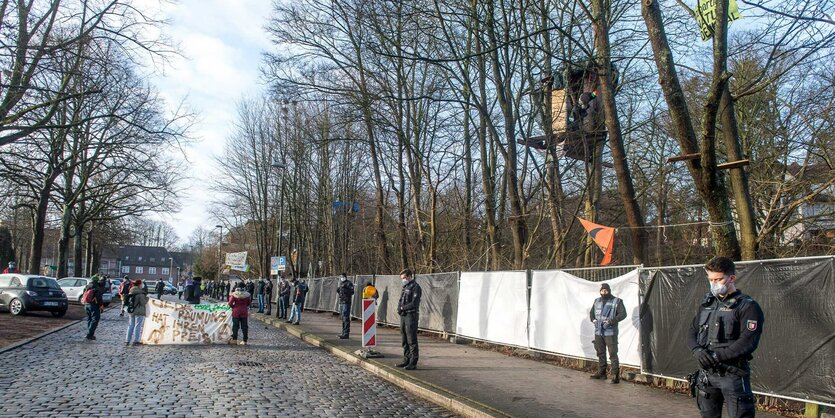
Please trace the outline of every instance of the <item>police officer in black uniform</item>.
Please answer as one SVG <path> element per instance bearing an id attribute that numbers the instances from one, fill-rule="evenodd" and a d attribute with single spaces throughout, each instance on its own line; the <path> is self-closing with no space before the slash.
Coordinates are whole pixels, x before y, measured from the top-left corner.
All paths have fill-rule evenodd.
<path id="1" fill-rule="evenodd" d="M 705 297 L 689 329 L 687 343 L 700 367 L 696 388 L 697 403 L 702 417 L 721 418 L 723 402 L 727 402 L 728 415 L 733 418 L 754 417 L 755 413 L 754 399 L 750 382 L 750 361 L 753 357 L 752 353 L 757 349 L 762 331 L 764 315 L 759 305 L 751 297 L 740 292 L 735 286 L 735 265 L 731 259 L 724 257 L 714 257 L 705 266 L 711 290 Z"/>
<path id="2" fill-rule="evenodd" d="M 419 357 L 418 339 L 417 334 L 419 318 L 419 309 L 422 292 L 421 287 L 415 282 L 413 274 L 410 269 L 405 269 L 399 274 L 404 284 L 398 307 L 398 313 L 401 317 L 400 320 L 400 328 L 403 350 L 404 348 L 404 360 L 400 363 L 396 364 L 396 367 L 402 367 L 408 370 L 415 370 Z"/>

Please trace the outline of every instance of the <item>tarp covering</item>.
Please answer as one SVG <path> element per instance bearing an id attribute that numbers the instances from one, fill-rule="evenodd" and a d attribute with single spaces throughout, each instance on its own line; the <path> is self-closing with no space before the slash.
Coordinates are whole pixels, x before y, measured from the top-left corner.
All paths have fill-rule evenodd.
<path id="1" fill-rule="evenodd" d="M 532 277 L 530 307 L 530 347 L 569 356 L 591 359 L 597 359 L 593 344 L 594 336 L 594 327 L 589 318 L 589 313 L 595 299 L 599 297 L 600 283 L 585 280 L 561 271 L 534 271 Z M 623 300 L 628 317 L 619 323 L 618 348 L 620 364 L 640 366 L 640 357 L 638 281 L 638 269 L 622 276 L 606 281 L 611 287 L 613 295 Z"/>
<path id="2" fill-rule="evenodd" d="M 457 315 L 456 334 L 464 336 L 499 343 L 526 347 L 528 343 L 527 338 L 527 274 L 523 271 L 509 271 L 505 272 L 489 272 L 461 273 Z"/>
<path id="3" fill-rule="evenodd" d="M 742 292 L 753 297 L 762 307 L 765 317 L 760 345 L 752 362 L 752 385 L 755 392 L 773 394 L 831 404 L 835 403 L 835 299 L 834 257 L 785 260 L 772 260 L 737 264 L 737 285 Z M 687 330 L 708 287 L 705 272 L 701 266 L 647 269 L 641 280 L 641 290 L 644 295 L 645 305 L 641 312 L 644 350 L 643 369 L 649 373 L 681 378 L 698 368 L 686 345 Z"/>
<path id="4" fill-rule="evenodd" d="M 308 293 L 305 299 L 305 309 L 319 310 L 319 300 L 321 292 L 321 286 L 322 278 L 315 278 L 307 280 L 308 288 Z M 290 304 L 292 304 L 295 298 L 295 285 L 291 289 L 290 300 Z"/>
<path id="5" fill-rule="evenodd" d="M 397 308 L 400 296 L 402 292 L 402 282 L 398 275 L 376 275 L 375 282 L 379 294 L 378 303 L 378 322 L 393 325 L 399 325 L 400 318 L 397 312 Z"/>
<path id="6" fill-rule="evenodd" d="M 459 293 L 458 280 L 458 272 L 421 275 L 416 275 L 416 281 L 421 286 L 422 296 L 420 307 L 419 328 L 441 332 L 452 333 L 456 331 L 456 323 Z"/>
<path id="7" fill-rule="evenodd" d="M 339 277 L 327 277 L 322 279 L 321 292 L 319 296 L 318 310 L 325 311 L 337 312 L 337 298 L 338 300 L 337 290 L 339 283 Z"/>

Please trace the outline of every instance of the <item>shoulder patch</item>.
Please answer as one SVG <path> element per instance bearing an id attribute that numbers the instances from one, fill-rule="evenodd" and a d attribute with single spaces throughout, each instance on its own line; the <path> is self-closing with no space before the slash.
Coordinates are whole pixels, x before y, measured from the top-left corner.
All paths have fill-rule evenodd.
<path id="1" fill-rule="evenodd" d="M 747 329 L 750 331 L 756 331 L 758 327 L 758 321 L 754 320 L 747 320 Z"/>

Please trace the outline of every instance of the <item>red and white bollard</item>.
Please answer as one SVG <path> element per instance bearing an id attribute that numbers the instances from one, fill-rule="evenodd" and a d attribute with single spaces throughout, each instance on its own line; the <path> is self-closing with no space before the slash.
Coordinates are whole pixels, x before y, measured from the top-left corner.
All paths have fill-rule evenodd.
<path id="1" fill-rule="evenodd" d="M 364 350 L 362 351 L 361 355 L 366 358 L 379 358 L 384 356 L 373 349 L 377 345 L 376 340 L 376 299 L 362 299 L 362 346 Z"/>

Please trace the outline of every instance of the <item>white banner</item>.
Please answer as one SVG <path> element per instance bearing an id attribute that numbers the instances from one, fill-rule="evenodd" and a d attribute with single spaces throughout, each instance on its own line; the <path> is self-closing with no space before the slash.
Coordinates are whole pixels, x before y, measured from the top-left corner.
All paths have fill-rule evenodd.
<path id="1" fill-rule="evenodd" d="M 598 298 L 601 282 L 591 282 L 561 271 L 534 271 L 532 277 L 530 323 L 530 347 L 550 352 L 589 359 L 597 359 L 593 345 L 594 335 L 594 328 L 589 316 L 594 300 Z M 622 300 L 627 312 L 627 318 L 619 323 L 618 350 L 620 363 L 625 365 L 640 366 L 639 310 L 639 300 L 638 269 L 624 275 L 604 282 L 611 286 L 612 294 Z"/>
<path id="2" fill-rule="evenodd" d="M 507 272 L 489 272 L 461 273 L 456 334 L 493 342 L 527 347 L 527 279 L 525 271 L 509 271 Z"/>
<path id="3" fill-rule="evenodd" d="M 241 266 L 246 264 L 247 252 L 243 252 L 231 253 L 226 253 L 225 265 L 232 266 Z"/>
<path id="4" fill-rule="evenodd" d="M 231 310 L 227 303 L 217 304 L 182 304 L 156 299 L 149 299 L 146 308 L 146 318 L 144 322 L 141 339 L 141 343 L 150 345 L 165 344 L 200 344 L 225 343 L 231 337 L 231 325 L 232 321 Z"/>

